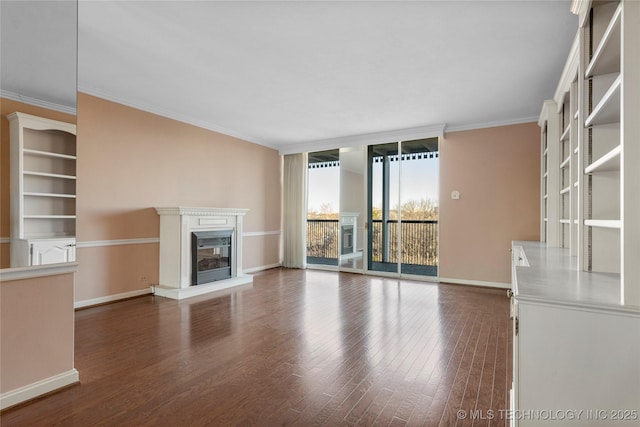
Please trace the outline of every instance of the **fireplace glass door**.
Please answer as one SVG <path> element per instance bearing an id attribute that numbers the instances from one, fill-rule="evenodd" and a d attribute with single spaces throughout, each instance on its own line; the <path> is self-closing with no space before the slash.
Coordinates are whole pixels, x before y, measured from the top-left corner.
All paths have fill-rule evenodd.
<path id="1" fill-rule="evenodd" d="M 232 242 L 232 230 L 222 230 L 218 231 L 192 232 L 192 285 L 198 285 L 207 283 L 232 277 L 231 266 Z"/>

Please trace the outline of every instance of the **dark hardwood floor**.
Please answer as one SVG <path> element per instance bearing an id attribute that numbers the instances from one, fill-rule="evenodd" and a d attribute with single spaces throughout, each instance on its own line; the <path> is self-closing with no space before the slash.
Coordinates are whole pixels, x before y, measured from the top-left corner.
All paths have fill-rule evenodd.
<path id="1" fill-rule="evenodd" d="M 76 312 L 76 367 L 80 373 L 81 384 L 1 414 L 1 426 L 71 425 L 78 426 L 154 426 L 317 425 L 470 426 L 507 425 L 499 410 L 507 410 L 511 368 L 509 306 L 505 291 L 441 284 L 425 283 L 322 271 L 274 269 L 256 275 L 253 287 L 218 297 L 197 297 L 179 302 L 159 297 L 147 296 Z M 474 419 L 457 416 L 458 410 L 476 410 Z"/>

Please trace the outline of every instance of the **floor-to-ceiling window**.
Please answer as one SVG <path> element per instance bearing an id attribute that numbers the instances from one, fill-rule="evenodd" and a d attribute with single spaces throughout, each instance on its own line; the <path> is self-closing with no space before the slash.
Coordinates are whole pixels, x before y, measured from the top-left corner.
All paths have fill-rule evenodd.
<path id="1" fill-rule="evenodd" d="M 438 275 L 438 188 L 439 184 L 438 137 L 418 140 L 405 141 L 309 153 L 307 236 L 307 263 L 312 266 L 337 266 L 342 270 L 376 272 L 382 274 L 434 277 Z"/>
<path id="2" fill-rule="evenodd" d="M 309 153 L 308 158 L 307 222 L 307 264 L 314 265 L 323 265 L 338 266 L 339 248 L 340 172 L 339 149 L 326 151 Z"/>
<path id="3" fill-rule="evenodd" d="M 432 138 L 403 142 L 373 145 L 368 147 L 369 193 L 368 219 L 369 225 L 368 270 L 386 273 L 398 273 L 423 276 L 437 276 L 438 256 L 438 180 L 439 173 L 438 152 L 438 138 Z"/>

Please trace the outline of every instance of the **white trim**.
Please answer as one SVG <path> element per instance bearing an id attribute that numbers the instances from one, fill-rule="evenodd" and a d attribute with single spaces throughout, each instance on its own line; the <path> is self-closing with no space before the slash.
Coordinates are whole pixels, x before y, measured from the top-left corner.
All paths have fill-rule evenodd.
<path id="1" fill-rule="evenodd" d="M 545 122 L 549 121 L 549 111 L 554 111 L 557 109 L 557 105 L 554 100 L 548 99 L 543 102 L 543 107 L 542 107 L 540 115 L 537 120 L 538 125 L 542 128 Z M 543 153 L 546 155 L 548 149 Z"/>
<path id="2" fill-rule="evenodd" d="M 254 273 L 274 268 L 281 267 L 283 263 L 276 263 L 272 264 L 266 265 L 245 269 L 244 268 L 243 273 L 248 274 Z"/>
<path id="3" fill-rule="evenodd" d="M 245 232 L 243 233 L 243 237 L 267 236 L 270 235 L 279 235 L 281 234 L 281 230 L 275 230 L 271 231 L 265 231 Z"/>
<path id="4" fill-rule="evenodd" d="M 526 116 L 526 117 L 504 120 L 466 124 L 455 125 L 451 126 L 447 126 L 446 133 L 463 131 L 481 129 L 505 126 L 513 125 L 536 122 L 539 118 L 536 116 Z"/>
<path id="5" fill-rule="evenodd" d="M 620 316 L 636 318 L 640 318 L 640 309 L 638 306 L 626 305 L 611 305 L 593 304 L 585 302 L 565 300 L 556 300 L 543 297 L 516 295 L 516 298 L 519 304 L 525 303 L 538 306 L 555 308 L 560 307 L 563 309 L 595 313 L 602 313 L 610 315 L 614 314 Z"/>
<path id="6" fill-rule="evenodd" d="M 494 282 L 471 280 L 450 278 L 446 278 L 440 277 L 438 282 L 445 283 L 468 285 L 497 288 L 504 289 L 511 289 L 511 284 L 509 283 Z"/>
<path id="7" fill-rule="evenodd" d="M 558 112 L 559 112 L 562 106 L 565 93 L 569 92 L 572 83 L 577 75 L 578 69 L 578 63 L 579 57 L 578 53 L 579 43 L 579 31 L 574 38 L 572 45 L 569 52 L 570 52 L 564 67 L 557 87 L 555 92 L 554 99 Z"/>
<path id="8" fill-rule="evenodd" d="M 405 141 L 418 139 L 444 136 L 446 125 L 444 124 L 418 127 L 355 135 L 298 143 L 284 144 L 279 147 L 279 153 L 282 155 L 342 148 L 352 147 L 397 141 Z"/>
<path id="9" fill-rule="evenodd" d="M 215 124 L 210 122 L 197 120 L 192 119 L 172 111 L 150 106 L 148 105 L 134 102 L 121 98 L 109 95 L 98 90 L 88 88 L 83 86 L 79 86 L 78 91 L 82 93 L 133 108 L 167 118 L 191 125 L 219 133 L 273 149 L 278 149 L 274 145 L 270 144 L 265 141 L 253 136 L 238 132 Z"/>
<path id="10" fill-rule="evenodd" d="M 159 237 L 155 237 L 153 238 L 147 238 L 125 239 L 106 240 L 92 241 L 77 242 L 76 247 L 79 248 L 100 247 L 113 246 L 129 245 L 140 244 L 157 244 L 161 241 Z"/>
<path id="11" fill-rule="evenodd" d="M 0 395 L 0 409 L 3 410 L 15 405 L 35 398 L 75 383 L 79 383 L 79 372 L 74 368 L 69 371 L 50 377 L 4 393 Z"/>
<path id="12" fill-rule="evenodd" d="M 27 279 L 49 276 L 73 273 L 77 272 L 78 263 L 73 262 L 69 263 L 50 264 L 35 266 L 23 267 L 19 267 L 0 269 L 0 276 L 3 282 L 8 281 Z"/>
<path id="13" fill-rule="evenodd" d="M 250 209 L 226 208 L 193 207 L 155 207 L 158 215 L 194 216 L 244 216 Z"/>
<path id="14" fill-rule="evenodd" d="M 157 237 L 151 238 L 120 239 L 108 240 L 86 241 L 77 243 L 77 248 L 105 247 L 110 246 L 132 245 L 139 244 L 159 244 L 161 238 Z M 244 232 L 242 237 L 251 237 L 262 236 L 277 235 L 281 235 L 281 230 L 274 230 L 272 231 L 266 231 Z M 9 243 L 10 238 L 1 238 L 6 239 L 6 243 Z M 0 241 L 0 242 L 5 243 L 4 241 Z"/>
<path id="15" fill-rule="evenodd" d="M 116 294 L 90 299 L 78 301 L 74 302 L 74 309 L 83 308 L 116 301 L 152 293 L 152 288 L 145 288 L 138 290 L 132 291 Z"/>
<path id="16" fill-rule="evenodd" d="M 64 113 L 75 115 L 77 115 L 77 111 L 75 107 L 72 107 L 50 102 L 8 91 L 4 90 L 0 90 L 0 97 L 6 99 L 24 103 L 30 105 Z"/>

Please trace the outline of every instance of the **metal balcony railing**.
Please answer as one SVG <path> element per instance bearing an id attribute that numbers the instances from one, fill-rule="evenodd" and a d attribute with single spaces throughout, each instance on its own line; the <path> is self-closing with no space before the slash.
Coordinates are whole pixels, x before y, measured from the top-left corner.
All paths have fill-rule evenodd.
<path id="1" fill-rule="evenodd" d="M 402 263 L 407 264 L 433 266 L 438 266 L 438 220 L 402 220 L 400 225 L 402 236 Z M 338 246 L 339 220 L 329 220 L 307 219 L 307 257 L 337 259 L 339 255 Z M 372 220 L 372 262 L 383 262 L 382 234 L 382 220 Z M 398 263 L 398 220 L 388 220 L 389 238 L 389 259 L 384 262 Z"/>

